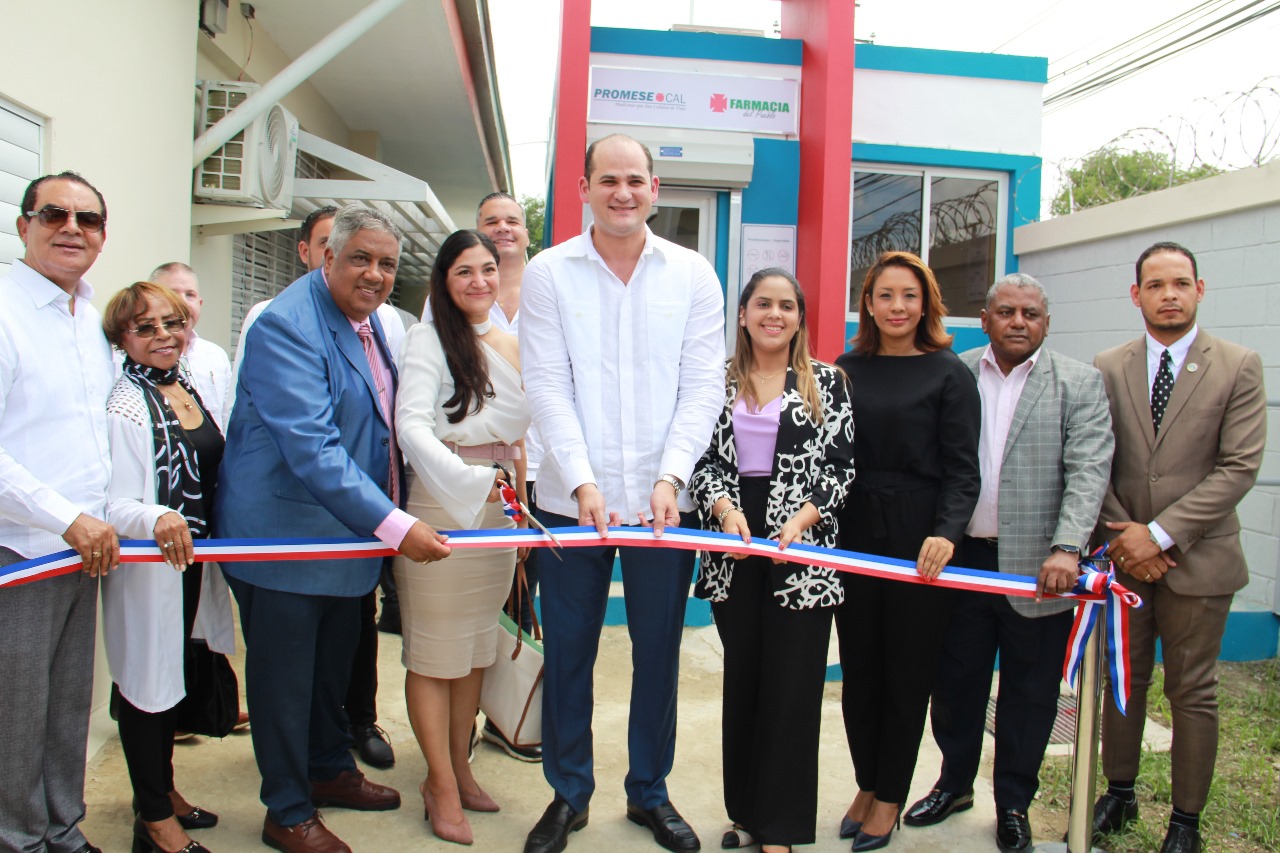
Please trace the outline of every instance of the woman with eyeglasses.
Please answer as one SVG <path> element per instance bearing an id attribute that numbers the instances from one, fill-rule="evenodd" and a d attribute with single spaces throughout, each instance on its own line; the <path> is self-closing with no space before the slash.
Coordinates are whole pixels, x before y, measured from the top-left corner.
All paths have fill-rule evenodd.
<path id="1" fill-rule="evenodd" d="M 847 599 L 835 614 L 843 676 L 843 715 L 858 791 L 840 824 L 839 837 L 853 839 L 852 851 L 874 850 L 888 846 L 910 786 L 925 722 L 940 644 L 950 615 L 954 591 L 930 584 L 950 561 L 976 505 L 981 487 L 977 450 L 982 406 L 974 376 L 953 352 L 943 324 L 946 311 L 934 273 L 915 254 L 886 251 L 868 271 L 859 301 L 859 325 L 852 349 L 835 360 L 850 378 L 854 417 L 858 424 L 857 475 L 840 520 L 840 548 L 911 562 L 925 584 L 851 574 L 845 578 Z"/>
<path id="2" fill-rule="evenodd" d="M 798 541 L 831 548 L 837 543 L 837 513 L 853 480 L 854 423 L 844 373 L 810 357 L 803 290 L 792 274 L 778 267 L 755 272 L 740 295 L 736 349 L 726 366 L 726 401 L 708 449 L 695 468 L 690 484 L 703 528 L 742 537 L 777 538 L 781 548 Z M 726 849 L 759 844 L 764 853 L 790 851 L 792 845 L 814 843 L 818 790 L 818 747 L 827 653 L 834 609 L 845 599 L 840 575 L 833 569 L 719 552 L 704 555 L 695 595 L 709 599 L 724 650 L 722 736 L 724 800 L 731 824 L 720 845 Z"/>
<path id="3" fill-rule="evenodd" d="M 526 503 L 524 436 L 531 422 L 521 380 L 517 340 L 491 323 L 490 310 L 499 293 L 498 253 L 490 238 L 476 231 L 455 231 L 441 245 L 430 276 L 430 317 L 409 330 L 399 355 L 400 381 L 396 414 L 397 440 L 409 463 L 407 512 L 440 530 L 515 527 L 505 514 L 498 483 L 514 486 L 521 504 Z M 398 556 L 393 567 L 400 601 L 407 705 L 411 724 L 429 768 L 420 790 L 432 832 L 443 841 L 473 844 L 474 834 L 465 812 L 497 812 L 500 806 L 478 785 L 467 759 L 485 670 L 496 661 L 499 614 L 512 586 L 517 548 L 458 549 L 446 560 L 422 565 Z"/>
<path id="4" fill-rule="evenodd" d="M 215 826 L 218 816 L 192 804 L 175 789 L 172 759 L 177 706 L 185 694 L 185 649 L 188 638 L 204 639 L 213 652 L 234 653 L 234 635 L 228 590 L 219 570 L 196 561 L 192 543 L 208 535 L 224 438 L 197 394 L 177 366 L 187 338 L 188 308 L 178 294 L 154 282 L 138 282 L 116 293 L 105 308 L 103 324 L 107 339 L 125 354 L 123 373 L 108 399 L 107 416 L 112 468 L 107 519 L 124 539 L 155 539 L 165 562 L 124 564 L 102 580 L 103 620 L 109 665 L 118 695 L 118 727 L 135 797 L 134 852 L 198 853 L 207 849 L 187 836 L 186 830 Z"/>

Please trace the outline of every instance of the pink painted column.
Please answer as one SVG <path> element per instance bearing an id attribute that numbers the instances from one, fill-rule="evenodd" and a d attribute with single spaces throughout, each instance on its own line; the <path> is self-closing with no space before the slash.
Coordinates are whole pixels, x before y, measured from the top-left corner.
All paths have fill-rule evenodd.
<path id="1" fill-rule="evenodd" d="M 590 32 L 591 0 L 561 0 L 562 14 L 559 65 L 555 92 L 556 116 L 554 131 L 554 165 L 551 234 L 551 244 L 556 245 L 580 233 L 582 220 L 578 184 L 585 155 L 590 63 Z"/>
<path id="2" fill-rule="evenodd" d="M 805 289 L 810 330 L 816 356 L 829 362 L 845 349 L 845 326 L 848 274 L 854 50 L 854 0 L 782 0 L 782 37 L 803 40 L 797 245 L 797 277 Z"/>

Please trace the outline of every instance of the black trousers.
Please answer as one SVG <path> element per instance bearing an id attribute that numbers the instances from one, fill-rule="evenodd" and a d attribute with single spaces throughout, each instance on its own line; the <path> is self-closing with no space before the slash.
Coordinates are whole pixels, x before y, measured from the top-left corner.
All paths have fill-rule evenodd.
<path id="1" fill-rule="evenodd" d="M 711 606 L 724 651 L 724 672 L 722 729 L 722 767 L 726 809 L 730 820 L 747 828 L 760 844 L 810 844 L 814 842 L 818 791 L 818 757 L 821 714 L 832 613 L 831 608 L 791 610 L 777 604 L 770 578 L 771 561 L 762 557 L 750 557 L 735 563 L 728 598 Z M 741 478 L 741 497 L 751 530 L 761 537 L 768 534 L 765 517 L 769 477 Z"/>
<path id="2" fill-rule="evenodd" d="M 283 827 L 296 826 L 315 812 L 311 797 L 311 781 L 330 781 L 345 771 L 355 770 L 348 719 L 342 704 L 352 668 L 352 655 L 360 630 L 360 598 L 300 594 L 267 589 L 230 577 L 226 578 L 239 605 L 244 641 L 247 698 L 253 714 L 252 737 L 256 761 L 262 778 L 260 796 L 274 822 Z"/>
<path id="3" fill-rule="evenodd" d="M 360 619 L 359 634 L 344 705 L 351 726 L 373 725 L 377 720 L 376 699 L 378 684 L 378 635 L 376 614 L 378 589 L 376 587 L 359 600 Z"/>
<path id="4" fill-rule="evenodd" d="M 996 708 L 994 791 L 996 808 L 1026 811 L 1038 788 L 1038 774 L 1057 712 L 1062 666 L 1074 614 L 1070 611 L 1034 618 L 1017 613 L 1005 596 L 963 591 L 957 595 L 955 610 L 943 645 L 941 662 L 932 698 L 932 730 L 944 760 L 937 788 L 959 794 L 971 790 L 981 759 L 982 735 L 991 687 L 991 675 L 998 652 L 1001 678 Z M 965 537 L 960 560 L 967 567 L 998 570 L 998 550 L 985 542 Z"/>
<path id="5" fill-rule="evenodd" d="M 157 822 L 173 816 L 174 812 L 167 793 L 175 789 L 172 761 L 177 707 L 154 713 L 144 711 L 131 704 L 113 684 L 113 696 L 121 742 L 139 814 L 144 821 Z M 191 635 L 198 605 L 204 565 L 197 563 L 188 567 L 183 574 L 184 641 Z"/>

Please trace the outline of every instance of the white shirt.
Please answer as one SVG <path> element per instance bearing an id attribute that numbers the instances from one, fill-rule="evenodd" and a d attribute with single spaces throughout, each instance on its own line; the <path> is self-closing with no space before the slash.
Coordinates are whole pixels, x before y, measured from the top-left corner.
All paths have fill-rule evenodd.
<path id="1" fill-rule="evenodd" d="M 508 445 L 524 437 L 529 425 L 528 408 L 518 369 L 485 342 L 480 342 L 493 392 L 478 412 L 470 410 L 458 424 L 447 420 L 454 410 L 444 408 L 456 389 L 434 322 L 423 322 L 408 333 L 398 361 L 402 381 L 397 395 L 395 419 L 398 443 L 413 470 L 432 497 L 460 528 L 476 528 L 483 517 L 495 474 L 491 467 L 470 464 L 447 448 L 445 441 L 470 446 L 500 442 Z"/>
<path id="2" fill-rule="evenodd" d="M 70 310 L 70 295 L 18 259 L 7 277 L 0 278 L 0 545 L 31 559 L 67 548 L 61 536 L 80 513 L 105 520 L 110 469 L 105 405 L 115 377 L 111 351 L 102 330 L 102 317 L 90 302 L 94 290 L 84 279 L 77 283 L 74 316 Z"/>
<path id="3" fill-rule="evenodd" d="M 535 482 L 543 453 L 542 443 L 536 426 L 530 425 L 525 436 L 526 481 Z M 489 311 L 489 317 L 495 327 L 514 336 L 518 336 L 520 313 L 519 309 L 509 321 L 504 310 L 495 300 Z M 424 303 L 421 319 L 424 323 L 431 322 L 432 318 L 429 298 Z"/>
<path id="4" fill-rule="evenodd" d="M 196 389 L 206 409 L 220 429 L 225 432 L 233 392 L 231 388 L 231 364 L 226 351 L 216 344 L 199 337 L 193 328 L 189 333 L 190 342 L 181 360 L 182 368 Z"/>
<path id="5" fill-rule="evenodd" d="M 1191 346 L 1198 333 L 1198 324 L 1194 324 L 1188 332 L 1168 347 L 1158 341 L 1148 332 L 1146 336 L 1147 365 L 1148 369 L 1148 402 L 1151 397 L 1163 352 L 1167 349 L 1171 357 L 1170 368 L 1175 382 L 1185 362 Z M 1174 539 L 1157 523 L 1153 521 L 1147 525 L 1162 550 L 1168 550 L 1175 545 Z"/>
<path id="6" fill-rule="evenodd" d="M 999 537 L 998 505 L 1000 476 L 1005 448 L 1015 411 L 1027 379 L 1044 348 L 1039 348 L 1025 361 L 1011 369 L 1007 376 L 1002 372 L 988 344 L 979 361 L 978 387 L 981 399 L 982 420 L 979 445 L 981 491 L 974 513 L 966 530 L 967 535 L 974 537 Z"/>
<path id="7" fill-rule="evenodd" d="M 235 400 L 238 381 L 248 331 L 259 316 L 270 304 L 272 300 L 268 299 L 252 306 L 243 320 L 231 371 L 229 389 L 226 397 L 224 427 L 229 421 Z M 396 308 L 388 303 L 384 303 L 377 308 L 377 314 L 383 327 L 388 349 L 394 359 L 399 352 L 405 335 L 405 323 Z"/>
<path id="8" fill-rule="evenodd" d="M 669 473 L 688 483 L 695 463 L 706 449 L 724 402 L 724 313 L 722 289 L 710 264 L 696 253 L 652 234 L 646 227 L 644 248 L 629 282 L 624 283 L 610 271 L 593 244 L 590 231 L 536 255 L 523 275 L 519 333 L 523 375 L 532 416 L 545 447 L 538 477 L 538 507 L 573 518 L 579 513 L 572 492 L 583 483 L 594 483 L 603 494 L 607 511 L 620 513 L 625 523 L 634 523 L 639 513 L 651 519 L 650 496 L 659 476 Z M 684 512 L 693 508 L 687 492 L 680 493 L 678 504 Z"/>
<path id="9" fill-rule="evenodd" d="M 1192 327 L 1186 334 L 1167 348 L 1171 357 L 1171 369 L 1175 382 L 1187 357 L 1190 348 L 1198 332 L 1198 324 Z M 1147 333 L 1146 338 L 1148 377 L 1148 400 L 1150 400 L 1163 352 L 1166 350 L 1166 346 Z"/>

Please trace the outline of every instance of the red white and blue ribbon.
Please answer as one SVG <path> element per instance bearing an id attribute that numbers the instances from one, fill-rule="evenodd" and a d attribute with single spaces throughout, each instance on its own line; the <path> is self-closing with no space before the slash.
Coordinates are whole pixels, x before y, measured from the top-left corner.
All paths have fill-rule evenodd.
<path id="1" fill-rule="evenodd" d="M 451 548 L 534 547 L 653 547 L 756 555 L 804 565 L 815 565 L 849 573 L 913 583 L 923 583 L 978 592 L 1035 598 L 1036 577 L 949 566 L 933 581 L 924 581 L 911 561 L 796 543 L 781 551 L 776 541 L 754 537 L 748 546 L 736 534 L 668 527 L 659 538 L 647 527 L 610 527 L 605 538 L 593 527 L 567 527 L 544 531 L 532 529 L 446 531 Z M 1128 608 L 1142 606 L 1139 597 L 1115 582 L 1113 572 L 1090 568 L 1106 560 L 1099 555 L 1081 559 L 1084 571 L 1073 592 L 1058 597 L 1080 600 L 1063 675 L 1072 683 L 1082 660 L 1084 644 L 1102 612 L 1106 614 L 1108 654 L 1117 704 L 1123 712 L 1129 696 L 1128 645 Z M 391 556 L 399 553 L 376 539 L 349 538 L 311 539 L 198 539 L 194 544 L 195 560 L 221 562 L 342 559 Z M 74 551 L 69 550 L 0 568 L 0 589 L 78 571 L 82 563 Z M 156 542 L 123 540 L 121 545 L 121 563 L 165 562 Z M 514 509 L 508 500 L 507 514 L 519 513 L 523 509 L 516 500 Z"/>
<path id="2" fill-rule="evenodd" d="M 1128 647 L 1129 643 L 1129 609 L 1143 606 L 1141 598 L 1117 582 L 1112 564 L 1106 557 L 1104 546 L 1081 560 L 1083 572 L 1077 582 L 1077 590 L 1088 593 L 1077 610 L 1069 639 L 1063 674 L 1064 679 L 1074 688 L 1085 654 L 1085 646 L 1100 616 L 1106 619 L 1107 661 L 1115 704 L 1122 714 L 1126 713 L 1131 690 Z M 1096 599 L 1100 594 L 1104 600 Z"/>

